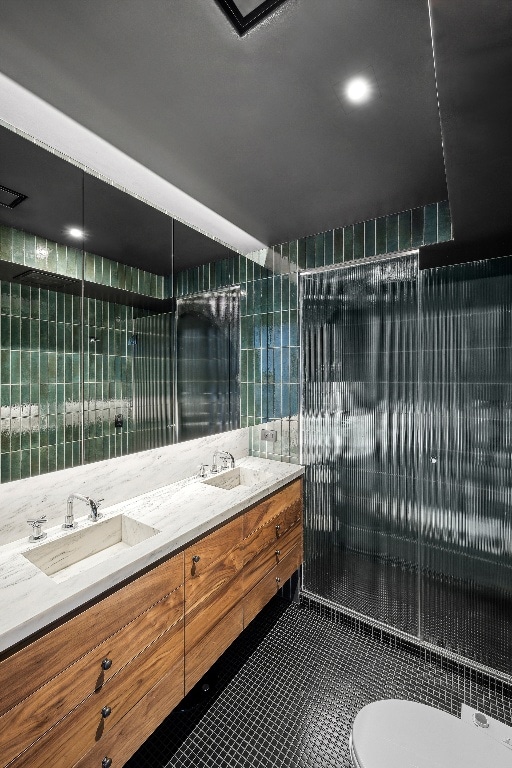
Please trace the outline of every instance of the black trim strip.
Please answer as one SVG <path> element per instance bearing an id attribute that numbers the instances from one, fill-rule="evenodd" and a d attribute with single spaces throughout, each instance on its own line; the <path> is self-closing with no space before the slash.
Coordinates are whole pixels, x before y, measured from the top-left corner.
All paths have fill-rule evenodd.
<path id="1" fill-rule="evenodd" d="M 0 184 L 0 190 L 16 196 L 16 199 L 11 202 L 10 204 L 4 203 L 0 201 L 0 206 L 11 209 L 15 208 L 18 205 L 26 199 L 27 199 L 27 196 L 20 193 L 4 186 Z"/>
<path id="2" fill-rule="evenodd" d="M 261 21 L 275 9 L 287 0 L 266 0 L 251 12 L 245 16 L 241 14 L 236 4 L 233 0 L 215 0 L 223 11 L 238 33 L 241 36 L 250 29 Z"/>

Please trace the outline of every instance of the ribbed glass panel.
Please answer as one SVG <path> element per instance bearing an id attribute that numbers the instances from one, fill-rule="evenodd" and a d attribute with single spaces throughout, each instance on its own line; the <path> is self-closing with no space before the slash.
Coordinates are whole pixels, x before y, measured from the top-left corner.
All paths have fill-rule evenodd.
<path id="1" fill-rule="evenodd" d="M 138 451 L 172 444 L 174 437 L 174 427 L 171 358 L 171 348 L 173 316 L 168 313 L 137 318 L 134 323 L 135 333 L 132 339 L 134 354 L 134 414 L 136 431 L 134 439 Z"/>
<path id="2" fill-rule="evenodd" d="M 305 491 L 305 554 L 304 585 L 307 590 L 410 633 L 417 633 L 417 559 L 418 537 L 417 514 L 416 408 L 418 393 L 418 267 L 416 254 L 374 263 L 358 264 L 337 270 L 302 276 L 303 459 L 306 466 Z"/>
<path id="3" fill-rule="evenodd" d="M 239 375 L 240 343 L 240 288 L 237 286 L 180 298 L 177 302 L 177 415 L 178 437 L 180 441 L 196 438 L 238 428 L 240 423 L 240 398 Z"/>
<path id="4" fill-rule="evenodd" d="M 421 629 L 425 639 L 510 674 L 512 642 L 512 279 L 512 257 L 421 271 L 420 276 L 422 309 L 421 320 L 421 416 L 420 437 L 422 465 Z"/>

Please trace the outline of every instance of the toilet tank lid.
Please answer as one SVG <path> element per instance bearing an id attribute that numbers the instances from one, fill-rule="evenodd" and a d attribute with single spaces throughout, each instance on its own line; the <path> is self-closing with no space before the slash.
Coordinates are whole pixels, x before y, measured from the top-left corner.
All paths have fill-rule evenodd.
<path id="1" fill-rule="evenodd" d="M 366 706 L 357 714 L 352 727 L 352 747 L 358 768 L 490 768 L 512 768 L 512 750 L 486 735 L 484 730 L 431 706 L 410 701 L 391 699 L 374 702 Z"/>

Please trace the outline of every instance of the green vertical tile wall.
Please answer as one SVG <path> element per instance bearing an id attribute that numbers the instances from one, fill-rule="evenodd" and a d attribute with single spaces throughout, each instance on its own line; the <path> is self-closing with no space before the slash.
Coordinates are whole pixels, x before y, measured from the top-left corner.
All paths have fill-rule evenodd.
<path id="1" fill-rule="evenodd" d="M 5 482 L 80 464 L 82 460 L 81 449 L 82 410 L 81 401 L 81 298 L 1 281 L 0 286 L 0 390 L 1 396 L 0 419 L 0 455 L 1 481 Z"/>
<path id="2" fill-rule="evenodd" d="M 10 283 L 2 281 L 0 285 L 0 462 L 1 482 L 5 482 L 129 453 L 136 449 L 132 410 L 133 324 L 141 310 L 92 299 L 84 299 L 84 353 L 83 372 L 81 366 L 82 326 L 80 297 Z M 123 414 L 123 429 L 114 428 L 115 414 Z M 84 435 L 84 453 L 82 457 L 82 424 Z M 82 405 L 82 380 L 84 400 Z"/>
<path id="3" fill-rule="evenodd" d="M 136 433 L 133 417 L 133 392 L 134 320 L 141 311 L 128 306 L 86 298 L 84 302 L 84 463 L 121 456 L 137 450 Z M 123 428 L 116 428 L 114 419 L 119 413 L 123 418 Z"/>
<path id="4" fill-rule="evenodd" d="M 81 297 L 0 280 L 0 482 L 6 482 L 129 453 L 137 449 L 134 438 L 132 376 L 134 319 L 145 312 L 132 307 L 91 299 L 84 299 L 83 326 Z M 156 298 L 166 298 L 170 283 L 166 278 L 122 265 L 110 260 L 40 238 L 22 231 L 0 225 L 0 260 L 81 280 L 83 269 L 86 280 Z M 114 427 L 115 414 L 123 414 L 123 429 Z M 82 365 L 82 333 L 84 353 Z"/>

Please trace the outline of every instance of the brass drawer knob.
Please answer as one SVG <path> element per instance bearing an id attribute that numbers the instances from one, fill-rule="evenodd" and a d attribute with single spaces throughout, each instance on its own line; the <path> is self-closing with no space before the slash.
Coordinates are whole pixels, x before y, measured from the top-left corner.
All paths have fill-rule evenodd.
<path id="1" fill-rule="evenodd" d="M 107 705 L 102 708 L 101 713 L 102 717 L 105 719 L 110 716 L 111 712 L 111 707 Z"/>
<path id="2" fill-rule="evenodd" d="M 110 768 L 112 765 L 112 759 L 108 757 L 104 757 L 101 764 L 102 768 Z"/>
<path id="3" fill-rule="evenodd" d="M 200 556 L 196 555 L 192 557 L 192 561 L 195 563 L 198 563 L 200 560 Z"/>
<path id="4" fill-rule="evenodd" d="M 106 671 L 107 670 L 111 668 L 112 664 L 112 660 L 108 658 L 106 658 L 102 660 L 101 665 L 102 669 Z"/>

